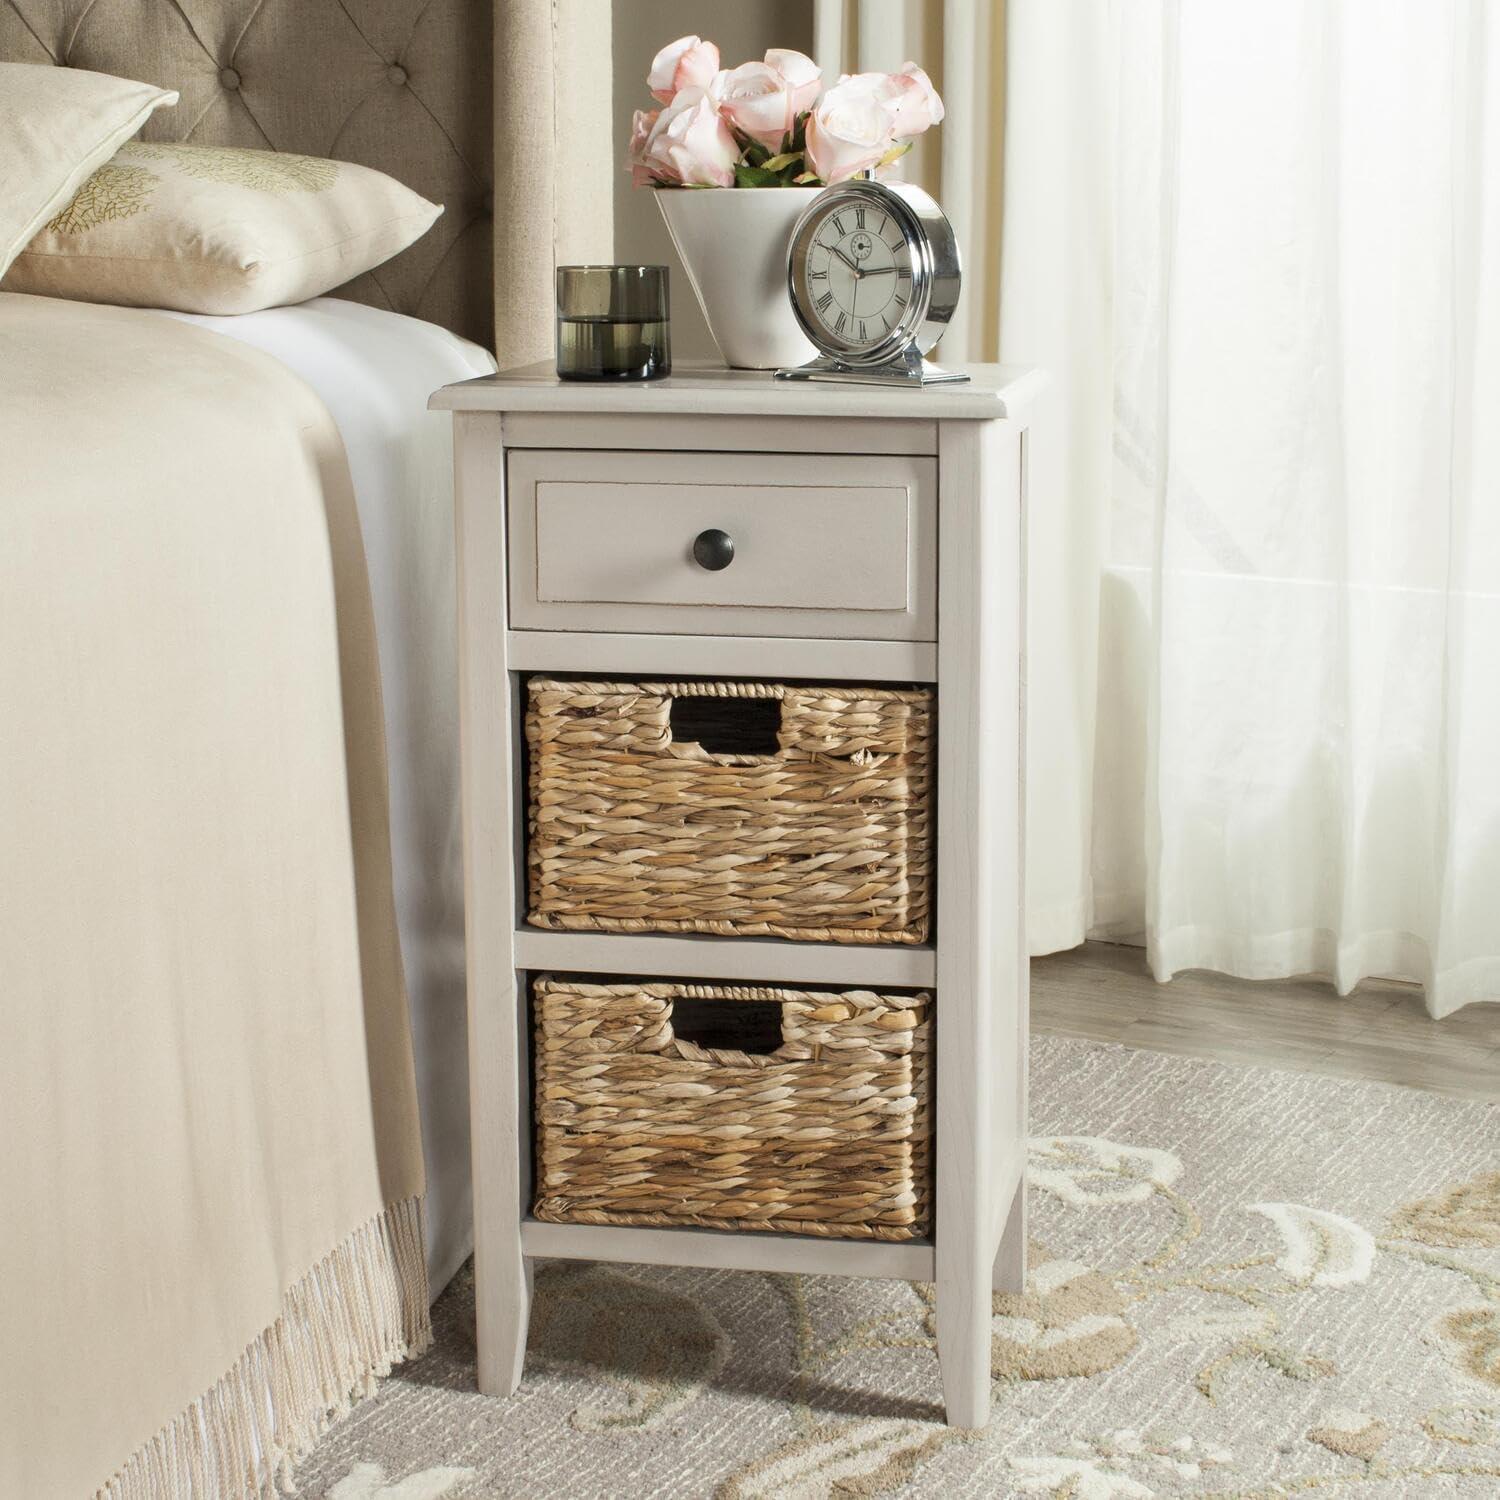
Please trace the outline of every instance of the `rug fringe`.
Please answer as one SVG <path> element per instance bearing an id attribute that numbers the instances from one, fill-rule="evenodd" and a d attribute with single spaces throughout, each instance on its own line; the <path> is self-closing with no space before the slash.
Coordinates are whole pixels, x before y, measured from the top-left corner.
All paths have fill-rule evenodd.
<path id="1" fill-rule="evenodd" d="M 293 1492 L 292 1471 L 330 1425 L 375 1388 L 395 1364 L 424 1352 L 431 1344 L 422 1199 L 413 1197 L 392 1204 L 359 1228 L 285 1293 L 280 1316 L 246 1348 L 237 1363 L 210 1389 L 153 1437 L 96 1493 L 95 1500 L 273 1500 Z"/>

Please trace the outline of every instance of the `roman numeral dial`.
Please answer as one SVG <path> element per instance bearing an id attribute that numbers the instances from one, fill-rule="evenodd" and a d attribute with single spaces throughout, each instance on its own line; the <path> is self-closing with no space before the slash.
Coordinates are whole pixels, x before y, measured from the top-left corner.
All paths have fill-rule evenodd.
<path id="1" fill-rule="evenodd" d="M 793 292 L 803 317 L 827 353 L 855 352 L 882 344 L 905 325 L 914 304 L 914 271 L 920 264 L 903 229 L 902 214 L 888 211 L 886 204 L 866 194 L 861 201 L 850 201 L 854 194 L 834 188 L 828 195 L 833 201 L 800 225 L 792 253 Z"/>

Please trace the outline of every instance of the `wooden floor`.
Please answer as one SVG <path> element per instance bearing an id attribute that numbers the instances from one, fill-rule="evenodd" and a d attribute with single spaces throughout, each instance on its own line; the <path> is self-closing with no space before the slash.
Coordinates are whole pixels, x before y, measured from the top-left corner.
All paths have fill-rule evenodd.
<path id="1" fill-rule="evenodd" d="M 1500 1004 L 1473 1004 L 1438 1022 L 1427 1016 L 1418 988 L 1392 982 L 1368 981 L 1342 999 L 1328 982 L 1314 979 L 1252 982 L 1194 970 L 1163 985 L 1152 979 L 1142 948 L 1091 942 L 1072 952 L 1037 959 L 1032 962 L 1032 1033 L 1115 1042 L 1148 1050 L 1408 1085 L 1456 1096 L 1500 1102 Z"/>

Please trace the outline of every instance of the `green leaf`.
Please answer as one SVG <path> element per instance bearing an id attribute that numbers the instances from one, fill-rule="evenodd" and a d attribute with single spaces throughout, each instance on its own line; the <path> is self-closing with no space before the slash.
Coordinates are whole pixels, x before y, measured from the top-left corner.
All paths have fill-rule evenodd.
<path id="1" fill-rule="evenodd" d="M 803 155 L 802 151 L 791 151 L 771 158 L 763 163 L 766 170 L 779 172 L 788 166 L 801 160 Z"/>
<path id="2" fill-rule="evenodd" d="M 913 141 L 909 139 L 895 146 L 882 157 L 878 165 L 883 166 L 892 164 L 912 149 Z"/>
<path id="3" fill-rule="evenodd" d="M 745 149 L 745 162 L 752 166 L 761 166 L 766 163 L 770 155 L 769 150 L 758 141 L 748 140 Z"/>
<path id="4" fill-rule="evenodd" d="M 763 167 L 740 163 L 735 166 L 736 187 L 775 187 L 783 185 L 777 173 L 770 171 Z"/>
<path id="5" fill-rule="evenodd" d="M 814 173 L 809 171 L 796 176 L 793 180 L 795 185 L 821 185 L 821 179 Z"/>

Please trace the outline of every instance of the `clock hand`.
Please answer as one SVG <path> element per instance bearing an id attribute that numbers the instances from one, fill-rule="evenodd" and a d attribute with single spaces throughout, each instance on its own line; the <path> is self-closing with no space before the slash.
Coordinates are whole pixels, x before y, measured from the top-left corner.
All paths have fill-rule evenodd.
<path id="1" fill-rule="evenodd" d="M 864 273 L 854 260 L 849 257 L 839 246 L 835 246 L 832 251 L 854 272 L 856 280 L 860 279 Z"/>
<path id="2" fill-rule="evenodd" d="M 893 264 L 880 267 L 872 268 L 865 268 L 861 273 L 862 276 L 872 276 L 891 273 L 895 272 L 897 268 Z"/>

